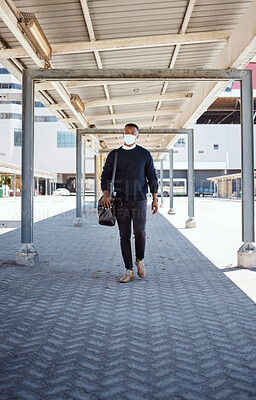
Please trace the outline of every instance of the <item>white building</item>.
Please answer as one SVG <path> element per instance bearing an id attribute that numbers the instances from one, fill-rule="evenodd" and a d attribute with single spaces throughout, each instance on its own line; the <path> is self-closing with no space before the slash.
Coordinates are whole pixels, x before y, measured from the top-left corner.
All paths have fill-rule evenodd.
<path id="1" fill-rule="evenodd" d="M 58 121 L 56 117 L 46 108 L 40 102 L 36 101 L 35 106 L 35 170 L 39 170 L 57 174 L 57 186 L 52 183 L 43 176 L 39 176 L 39 189 L 43 195 L 46 191 L 46 183 L 48 184 L 47 193 L 51 193 L 55 186 L 60 187 L 66 187 L 75 192 L 75 177 L 76 171 L 75 167 L 76 163 L 75 153 L 76 139 L 73 133 L 69 131 L 65 125 Z M 14 102 L 0 102 L 0 161 L 15 166 L 21 166 L 21 139 L 22 117 L 22 111 L 21 100 Z M 21 84 L 4 68 L 0 67 L 0 93 L 21 93 Z M 86 148 L 86 178 L 87 187 L 91 188 L 93 184 L 93 171 L 94 165 L 92 152 Z M 7 174 L 5 167 L 0 173 Z M 9 173 L 12 174 L 12 168 Z M 19 182 L 16 183 L 18 188 Z"/>

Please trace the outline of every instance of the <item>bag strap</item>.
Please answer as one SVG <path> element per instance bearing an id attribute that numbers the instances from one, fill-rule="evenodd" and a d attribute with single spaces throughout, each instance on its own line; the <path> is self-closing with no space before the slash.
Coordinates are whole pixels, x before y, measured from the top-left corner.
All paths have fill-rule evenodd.
<path id="1" fill-rule="evenodd" d="M 116 173 L 117 161 L 118 152 L 119 151 L 115 150 L 115 156 L 113 169 L 112 174 L 111 187 L 110 194 L 110 198 L 113 194 L 114 190 L 114 182 Z"/>

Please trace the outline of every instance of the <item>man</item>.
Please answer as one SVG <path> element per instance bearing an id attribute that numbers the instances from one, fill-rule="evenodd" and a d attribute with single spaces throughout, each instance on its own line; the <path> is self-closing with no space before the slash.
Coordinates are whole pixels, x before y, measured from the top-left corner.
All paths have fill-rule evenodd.
<path id="1" fill-rule="evenodd" d="M 146 225 L 147 203 L 146 195 L 149 186 L 153 197 L 152 206 L 152 213 L 156 214 L 158 210 L 157 194 L 158 188 L 158 180 L 152 157 L 149 151 L 142 147 L 136 144 L 139 134 L 139 129 L 136 124 L 130 123 L 125 126 L 123 137 L 124 137 L 124 145 L 117 149 L 118 153 L 117 166 L 114 187 L 116 193 L 116 197 L 121 200 L 119 206 L 117 204 L 116 214 L 120 235 L 121 250 L 125 265 L 126 271 L 120 282 L 127 283 L 134 279 L 131 245 L 131 222 L 133 219 L 133 229 L 135 237 L 135 263 L 139 277 L 146 278 L 146 270 L 143 261 L 145 251 L 146 233 Z M 108 154 L 101 178 L 101 187 L 103 194 L 102 205 L 106 208 L 111 207 L 109 193 L 110 184 L 112 175 L 115 153 L 115 149 Z"/>

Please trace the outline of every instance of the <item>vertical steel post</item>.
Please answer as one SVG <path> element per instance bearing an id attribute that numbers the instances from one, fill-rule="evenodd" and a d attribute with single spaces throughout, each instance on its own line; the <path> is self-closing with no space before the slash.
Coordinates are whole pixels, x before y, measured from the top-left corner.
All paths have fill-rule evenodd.
<path id="1" fill-rule="evenodd" d="M 94 206 L 96 210 L 97 206 L 97 189 L 98 191 L 97 185 L 98 187 L 97 182 L 97 155 L 94 155 L 94 193 L 95 191 Z"/>
<path id="2" fill-rule="evenodd" d="M 163 204 L 163 159 L 161 159 L 161 164 L 160 173 L 161 189 L 161 205 L 160 205 L 162 208 Z"/>
<path id="3" fill-rule="evenodd" d="M 76 218 L 82 219 L 81 218 L 81 173 L 82 161 L 81 134 L 79 130 L 76 130 Z"/>
<path id="4" fill-rule="evenodd" d="M 168 214 L 175 214 L 175 212 L 173 206 L 173 150 L 172 148 L 169 152 L 169 171 L 170 189 L 169 193 L 170 197 L 170 208 L 168 212 Z"/>
<path id="5" fill-rule="evenodd" d="M 33 218 L 34 178 L 34 86 L 33 81 L 27 74 L 23 74 L 23 90 L 22 95 L 23 99 L 22 108 L 22 202 L 21 239 L 22 243 L 33 243 Z"/>
<path id="6" fill-rule="evenodd" d="M 242 230 L 242 240 L 246 243 L 250 243 L 254 242 L 254 159 L 253 128 L 253 105 L 252 82 L 252 76 L 248 69 L 246 77 L 241 82 L 241 121 L 242 123 L 241 128 L 242 138 L 241 136 L 242 152 L 241 158 L 242 162 L 242 219 L 243 223 Z"/>
<path id="7" fill-rule="evenodd" d="M 186 222 L 186 227 L 189 228 L 193 228 L 197 225 L 196 224 L 194 216 L 194 203 L 195 185 L 194 164 L 194 132 L 192 129 L 188 131 L 188 219 Z"/>
<path id="8" fill-rule="evenodd" d="M 16 174 L 14 174 L 13 177 L 13 196 L 15 199 L 16 195 Z"/>
<path id="9" fill-rule="evenodd" d="M 85 213 L 85 173 L 86 157 L 86 148 L 85 141 L 83 141 L 83 213 Z"/>
<path id="10" fill-rule="evenodd" d="M 237 265 L 241 267 L 252 268 L 256 268 L 256 249 L 253 244 L 254 240 L 254 154 L 253 131 L 253 96 L 252 73 L 251 69 L 244 71 L 244 76 L 241 81 L 241 144 L 242 146 L 241 150 L 242 172 L 242 185 L 241 189 L 242 193 L 242 238 L 243 244 L 237 253 Z"/>
<path id="11" fill-rule="evenodd" d="M 36 178 L 37 186 L 37 192 L 39 195 L 39 177 Z"/>
<path id="12" fill-rule="evenodd" d="M 37 264 L 39 256 L 33 245 L 33 223 L 34 189 L 34 83 L 32 78 L 24 70 L 22 76 L 22 188 L 21 211 L 21 239 L 22 245 L 16 255 L 16 262 L 22 265 L 33 266 Z"/>

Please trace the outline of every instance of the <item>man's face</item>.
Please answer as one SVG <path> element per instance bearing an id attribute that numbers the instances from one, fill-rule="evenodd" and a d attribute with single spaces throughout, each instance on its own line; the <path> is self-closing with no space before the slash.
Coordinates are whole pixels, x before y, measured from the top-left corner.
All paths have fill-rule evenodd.
<path id="1" fill-rule="evenodd" d="M 139 136 L 138 131 L 135 127 L 129 126 L 128 126 L 124 128 L 124 135 L 131 135 L 135 136 L 135 141 L 137 140 L 138 136 Z M 132 146 L 133 145 L 126 144 L 124 140 L 124 144 L 128 146 Z"/>

